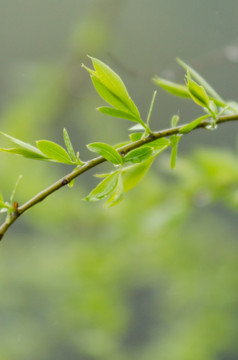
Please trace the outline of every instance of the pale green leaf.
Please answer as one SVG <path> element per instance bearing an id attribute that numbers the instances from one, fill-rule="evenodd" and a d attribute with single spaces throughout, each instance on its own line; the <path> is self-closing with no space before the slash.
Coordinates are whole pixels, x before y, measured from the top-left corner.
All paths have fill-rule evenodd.
<path id="1" fill-rule="evenodd" d="M 72 160 L 75 162 L 77 161 L 76 155 L 73 147 L 69 136 L 67 131 L 64 127 L 63 132 L 64 142 L 67 150 Z"/>
<path id="2" fill-rule="evenodd" d="M 113 192 L 116 187 L 118 182 L 119 172 L 117 171 L 109 175 L 100 182 L 97 186 L 97 187 L 92 190 L 88 196 L 86 196 L 85 200 L 90 201 L 97 201 L 105 198 L 111 194 Z"/>
<path id="3" fill-rule="evenodd" d="M 140 132 L 135 132 L 137 133 L 133 133 L 129 135 L 130 138 L 132 142 L 136 141 L 141 139 L 144 133 Z"/>
<path id="4" fill-rule="evenodd" d="M 35 152 L 22 148 L 0 148 L 0 151 L 9 153 L 22 156 L 28 158 L 34 159 L 37 160 L 41 160 L 48 161 L 51 160 L 44 155 L 39 152 L 40 153 Z"/>
<path id="5" fill-rule="evenodd" d="M 92 76 L 91 79 L 96 90 L 101 97 L 108 103 L 117 109 L 122 111 L 124 112 L 128 112 L 128 107 L 122 100 L 122 99 L 108 89 L 100 80 L 97 76 Z"/>
<path id="6" fill-rule="evenodd" d="M 179 119 L 179 116 L 178 115 L 174 115 L 171 120 L 171 125 L 172 127 L 176 127 L 178 123 Z"/>
<path id="7" fill-rule="evenodd" d="M 157 77 L 155 77 L 154 79 L 153 77 L 153 82 L 165 90 L 176 96 L 187 98 L 191 98 L 190 97 L 187 87 L 185 85 L 176 83 L 174 82 Z"/>
<path id="8" fill-rule="evenodd" d="M 201 122 L 211 116 L 209 115 L 205 115 L 203 116 L 198 118 L 194 120 L 188 124 L 183 126 L 179 131 L 180 134 L 185 134 L 191 131 L 198 126 Z"/>
<path id="9" fill-rule="evenodd" d="M 199 85 L 188 76 L 187 77 L 187 85 L 189 93 L 192 98 L 198 105 L 206 108 L 209 109 L 209 98 L 205 90 L 202 86 Z"/>
<path id="10" fill-rule="evenodd" d="M 137 118 L 131 113 L 127 113 L 129 112 L 119 110 L 114 108 L 106 107 L 98 107 L 97 110 L 107 115 L 109 115 L 113 117 L 119 118 L 136 122 L 138 122 L 138 118 Z"/>
<path id="11" fill-rule="evenodd" d="M 21 148 L 26 150 L 32 153 L 39 154 L 37 155 L 43 156 L 41 152 L 35 147 L 18 139 L 7 134 L 3 132 L 0 132 L 3 136 L 7 138 L 12 142 L 16 144 Z"/>
<path id="12" fill-rule="evenodd" d="M 150 146 L 151 147 L 155 150 L 160 149 L 166 147 L 168 147 L 170 145 L 170 141 L 166 138 L 161 138 L 157 139 L 147 144 L 146 145 L 146 146 Z"/>
<path id="13" fill-rule="evenodd" d="M 149 158 L 149 159 L 141 163 L 129 166 L 123 169 L 122 174 L 123 179 L 124 191 L 127 192 L 136 186 L 143 178 L 148 171 L 153 162 L 153 158 Z"/>
<path id="14" fill-rule="evenodd" d="M 65 149 L 59 145 L 51 141 L 45 140 L 40 140 L 36 142 L 38 149 L 45 155 L 49 158 L 61 163 L 69 164 L 73 164 L 73 163 L 69 155 Z"/>
<path id="15" fill-rule="evenodd" d="M 137 124 L 129 128 L 130 131 L 139 131 L 143 130 L 144 131 L 145 130 L 143 125 L 141 124 Z"/>
<path id="16" fill-rule="evenodd" d="M 114 72 L 110 67 L 101 61 L 95 58 L 91 57 L 92 62 L 95 69 L 96 75 L 100 80 L 103 85 L 112 93 L 116 96 L 121 99 L 121 101 L 125 104 L 128 109 L 130 109 L 130 112 L 134 114 L 137 119 L 141 117 L 138 110 L 136 106 L 130 97 L 127 90 L 125 85 L 119 75 Z"/>
<path id="17" fill-rule="evenodd" d="M 117 185 L 115 189 L 107 201 L 104 205 L 106 207 L 111 207 L 116 205 L 123 200 L 124 196 L 124 191 L 122 175 L 120 172 L 118 179 Z"/>
<path id="18" fill-rule="evenodd" d="M 209 83 L 195 70 L 180 59 L 177 59 L 177 62 L 187 71 L 189 71 L 192 76 L 211 96 L 220 101 L 223 102 L 222 98 L 219 95 Z"/>
<path id="19" fill-rule="evenodd" d="M 145 146 L 132 150 L 124 156 L 123 161 L 126 163 L 139 163 L 146 160 L 147 159 L 152 155 L 152 151 L 151 147 L 147 146 Z"/>
<path id="20" fill-rule="evenodd" d="M 97 142 L 89 144 L 87 146 L 90 151 L 97 153 L 104 157 L 104 158 L 112 163 L 118 165 L 123 163 L 122 158 L 119 154 L 113 147 L 108 144 Z"/>

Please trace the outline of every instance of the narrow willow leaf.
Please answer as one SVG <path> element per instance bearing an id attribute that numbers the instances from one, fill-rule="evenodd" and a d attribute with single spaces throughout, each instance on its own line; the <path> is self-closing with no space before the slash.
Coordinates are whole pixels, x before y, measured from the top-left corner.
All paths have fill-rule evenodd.
<path id="1" fill-rule="evenodd" d="M 132 114 L 125 111 L 122 111 L 114 108 L 106 107 L 98 107 L 97 110 L 107 115 L 109 115 L 113 117 L 119 118 L 136 122 L 138 122 L 138 119 Z"/>
<path id="2" fill-rule="evenodd" d="M 39 153 L 34 152 L 26 149 L 20 148 L 7 148 L 9 149 L 4 148 L 0 148 L 0 151 L 9 153 L 22 156 L 28 158 L 34 159 L 36 160 L 40 160 L 49 161 L 50 159 L 44 155 Z"/>
<path id="3" fill-rule="evenodd" d="M 172 127 L 176 127 L 178 123 L 179 119 L 179 116 L 178 115 L 174 115 L 171 120 L 171 125 Z"/>
<path id="4" fill-rule="evenodd" d="M 176 96 L 187 98 L 191 98 L 190 97 L 187 87 L 185 85 L 172 82 L 158 77 L 154 77 L 156 78 L 153 78 L 153 82 L 164 89 L 165 90 Z"/>
<path id="5" fill-rule="evenodd" d="M 174 135 L 170 137 L 170 143 L 172 148 L 171 153 L 171 162 L 170 160 L 171 169 L 174 169 L 176 164 L 177 157 L 178 143 L 180 140 L 182 136 L 183 135 Z"/>
<path id="6" fill-rule="evenodd" d="M 115 189 L 107 201 L 104 205 L 106 207 L 111 207 L 116 205 L 122 201 L 124 197 L 124 191 L 122 175 L 120 172 L 118 179 L 117 185 Z"/>
<path id="7" fill-rule="evenodd" d="M 88 196 L 86 196 L 85 200 L 90 201 L 97 201 L 105 198 L 111 194 L 114 190 L 116 187 L 118 182 L 119 172 L 117 171 L 108 176 L 97 185 L 97 187 L 92 190 Z"/>
<path id="8" fill-rule="evenodd" d="M 147 159 L 152 155 L 152 151 L 151 147 L 145 146 L 132 150 L 124 156 L 123 161 L 126 163 L 139 163 L 146 160 Z"/>
<path id="9" fill-rule="evenodd" d="M 67 131 L 64 127 L 63 131 L 63 135 L 66 148 L 72 160 L 75 162 L 77 161 L 76 155 L 73 147 L 69 136 Z"/>
<path id="10" fill-rule="evenodd" d="M 126 112 L 128 112 L 128 108 L 126 104 L 122 101 L 122 99 L 108 89 L 100 80 L 97 76 L 92 76 L 91 79 L 96 90 L 101 97 L 108 103 L 117 109 Z"/>
<path id="11" fill-rule="evenodd" d="M 7 133 L 0 132 L 3 136 L 7 138 L 11 141 L 16 144 L 21 148 L 29 151 L 29 152 L 37 154 L 42 156 L 42 153 L 35 147 L 18 139 L 6 134 Z"/>
<path id="12" fill-rule="evenodd" d="M 154 151 L 155 150 L 170 146 L 170 141 L 166 138 L 161 138 L 157 139 L 145 145 L 151 147 L 152 147 Z"/>
<path id="13" fill-rule="evenodd" d="M 19 185 L 21 180 L 22 180 L 23 175 L 19 175 L 19 176 L 16 182 L 11 194 L 10 199 L 11 204 L 12 204 L 15 196 L 16 191 Z"/>
<path id="14" fill-rule="evenodd" d="M 65 149 L 59 145 L 51 141 L 45 140 L 40 140 L 36 142 L 38 149 L 45 155 L 51 159 L 52 159 L 58 162 L 68 164 L 73 164 L 73 163 L 69 155 Z"/>
<path id="15" fill-rule="evenodd" d="M 130 138 L 132 142 L 136 141 L 141 139 L 144 133 L 140 132 L 136 132 L 138 133 L 133 133 L 129 135 Z"/>
<path id="16" fill-rule="evenodd" d="M 125 85 L 119 75 L 114 72 L 110 67 L 101 61 L 95 58 L 91 57 L 92 62 L 95 69 L 96 75 L 104 86 L 119 98 L 121 99 L 124 104 L 126 104 L 127 108 L 131 110 L 129 111 L 134 114 L 136 118 L 140 119 L 140 115 L 138 110 L 136 106 L 130 97 Z"/>
<path id="17" fill-rule="evenodd" d="M 149 127 L 150 117 L 151 119 L 152 112 L 154 105 L 155 99 L 157 92 L 158 91 L 154 91 L 151 102 L 149 110 L 147 117 L 146 123 L 147 125 L 147 127 Z"/>
<path id="18" fill-rule="evenodd" d="M 124 192 L 127 192 L 133 188 L 141 181 L 148 171 L 153 162 L 153 158 L 149 158 L 149 159 L 141 163 L 129 166 L 123 169 L 122 173 L 124 189 Z"/>
<path id="19" fill-rule="evenodd" d="M 209 104 L 209 98 L 205 90 L 202 86 L 199 85 L 188 76 L 187 77 L 187 85 L 189 93 L 193 100 L 199 105 L 208 109 L 210 109 Z"/>
<path id="20" fill-rule="evenodd" d="M 139 131 L 143 130 L 144 132 L 144 127 L 146 127 L 141 124 L 136 124 L 138 125 L 135 125 L 129 128 L 130 131 Z"/>
<path id="21" fill-rule="evenodd" d="M 172 147 L 171 154 L 171 162 L 170 160 L 171 169 L 174 169 L 176 165 L 177 156 L 177 152 L 178 146 L 176 143 L 176 145 Z"/>
<path id="22" fill-rule="evenodd" d="M 211 96 L 220 101 L 223 102 L 222 98 L 219 95 L 209 83 L 195 70 L 180 59 L 177 59 L 177 62 L 187 71 L 189 71 L 192 76 Z"/>
<path id="23" fill-rule="evenodd" d="M 201 122 L 211 116 L 209 115 L 205 115 L 203 116 L 198 118 L 194 120 L 188 124 L 183 126 L 179 131 L 180 134 L 185 134 L 191 131 L 198 126 Z"/>
<path id="24" fill-rule="evenodd" d="M 95 71 L 88 69 L 85 65 L 84 68 L 91 74 L 91 78 L 96 90 L 102 98 L 117 109 L 123 111 L 132 115 L 133 119 L 136 118 L 138 122 L 142 123 L 143 121 L 141 119 L 140 114 L 136 106 L 130 97 L 126 88 L 121 78 L 108 66 L 101 61 L 95 58 L 90 57 L 94 66 Z"/>
<path id="25" fill-rule="evenodd" d="M 111 146 L 107 144 L 98 142 L 96 142 L 94 143 L 88 144 L 87 146 L 90 151 L 97 153 L 104 157 L 104 158 L 112 163 L 118 165 L 123 163 L 122 158 L 116 150 Z"/>

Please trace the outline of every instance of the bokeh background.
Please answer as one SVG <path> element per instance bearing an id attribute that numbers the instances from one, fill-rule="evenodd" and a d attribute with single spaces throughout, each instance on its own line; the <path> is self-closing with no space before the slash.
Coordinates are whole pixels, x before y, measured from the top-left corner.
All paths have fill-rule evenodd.
<path id="1" fill-rule="evenodd" d="M 81 200 L 97 182 L 92 171 L 80 177 L 72 189 L 63 188 L 27 213 L 12 226 L 1 243 L 0 254 L 0 360 L 7 360 L 110 360 L 238 360 L 238 265 L 237 256 L 238 164 L 236 123 L 221 126 L 215 131 L 197 131 L 181 140 L 177 168 L 172 172 L 169 167 L 169 152 L 160 157 L 147 176 L 126 198 L 119 206 L 105 210 L 101 204 L 87 203 Z M 155 86 L 150 79 L 156 74 L 176 81 L 183 81 L 184 74 L 174 60 L 179 57 L 197 69 L 217 90 L 224 98 L 237 100 L 238 66 L 238 2 L 234 0 L 223 1 L 217 0 L 179 0 L 0 0 L 0 130 L 29 142 L 40 139 L 49 139 L 63 144 L 62 129 L 66 127 L 76 148 L 85 160 L 92 157 L 84 145 L 94 141 L 103 141 L 114 144 L 128 138 L 129 122 L 110 118 L 97 112 L 95 108 L 103 103 L 92 87 L 88 74 L 81 67 L 81 63 L 90 64 L 87 54 L 100 58 L 121 75 L 144 118 L 147 114 L 150 101 Z M 24 159 L 1 153 L 0 158 L 0 191 L 7 200 L 20 173 L 24 177 L 15 196 L 21 204 L 71 170 L 67 167 Z M 185 100 L 178 100 L 159 89 L 151 122 L 152 128 L 158 130 L 170 126 L 171 115 L 179 113 L 182 124 L 201 114 L 198 107 Z M 0 138 L 1 147 L 5 142 Z M 97 170 L 103 171 L 106 165 Z"/>

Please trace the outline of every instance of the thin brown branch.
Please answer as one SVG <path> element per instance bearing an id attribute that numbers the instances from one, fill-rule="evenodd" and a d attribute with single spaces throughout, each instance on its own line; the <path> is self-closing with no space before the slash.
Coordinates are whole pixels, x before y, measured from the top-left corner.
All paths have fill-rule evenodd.
<path id="1" fill-rule="evenodd" d="M 63 177 L 50 186 L 39 193 L 34 197 L 22 205 L 18 207 L 15 211 L 11 213 L 10 217 L 0 226 L 0 241 L 8 229 L 20 216 L 32 207 L 39 203 L 53 193 L 69 183 L 71 181 L 90 169 L 95 167 L 100 164 L 106 161 L 106 159 L 100 156 L 86 162 L 83 166 L 73 171 Z M 145 138 L 131 143 L 117 149 L 119 153 L 124 155 L 130 151 L 143 145 L 151 142 L 157 139 L 173 135 L 178 134 L 180 130 L 185 124 L 172 128 L 154 132 Z M 217 121 L 217 125 L 224 123 L 238 120 L 238 114 L 234 114 L 230 115 L 224 115 L 219 117 Z M 201 128 L 205 128 L 210 124 L 209 120 L 204 120 L 195 128 L 191 131 Z"/>

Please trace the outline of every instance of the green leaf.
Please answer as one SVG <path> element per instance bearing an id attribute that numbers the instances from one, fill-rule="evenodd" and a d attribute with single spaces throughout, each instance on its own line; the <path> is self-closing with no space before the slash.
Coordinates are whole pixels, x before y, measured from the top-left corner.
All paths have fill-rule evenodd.
<path id="1" fill-rule="evenodd" d="M 211 116 L 209 115 L 205 115 L 203 116 L 198 118 L 194 120 L 188 124 L 183 126 L 179 131 L 180 134 L 185 134 L 191 131 L 198 126 L 201 122 Z"/>
<path id="2" fill-rule="evenodd" d="M 180 140 L 182 135 L 174 135 L 170 137 L 170 143 L 172 148 L 171 153 L 171 162 L 170 160 L 171 169 L 174 169 L 176 164 L 177 157 L 178 143 Z"/>
<path id="3" fill-rule="evenodd" d="M 73 163 L 70 157 L 65 149 L 59 145 L 51 141 L 45 140 L 40 140 L 36 142 L 38 149 L 45 155 L 49 158 L 61 163 L 69 164 L 73 164 Z"/>
<path id="4" fill-rule="evenodd" d="M 7 133 L 0 132 L 3 136 L 7 138 L 11 141 L 16 144 L 21 148 L 28 151 L 29 153 L 33 153 L 39 155 L 43 157 L 43 154 L 35 147 L 18 139 L 6 134 Z"/>
<path id="5" fill-rule="evenodd" d="M 172 147 L 171 154 L 171 159 L 170 163 L 171 169 L 174 169 L 176 165 L 177 156 L 177 152 L 178 146 L 176 143 L 176 145 Z"/>
<path id="6" fill-rule="evenodd" d="M 134 114 L 136 118 L 140 118 L 140 115 L 138 110 L 136 106 L 130 97 L 127 90 L 125 85 L 119 75 L 114 72 L 110 67 L 101 61 L 95 58 L 91 57 L 92 62 L 95 69 L 96 75 L 104 86 L 119 98 L 120 98 L 122 102 L 126 104 L 127 108 L 131 110 L 129 111 Z"/>
<path id="7" fill-rule="evenodd" d="M 15 196 L 16 191 L 19 185 L 21 180 L 22 180 L 23 175 L 19 175 L 19 176 L 16 182 L 11 194 L 10 199 L 11 204 L 12 204 Z"/>
<path id="8" fill-rule="evenodd" d="M 124 189 L 122 176 L 121 172 L 119 175 L 117 184 L 115 189 L 107 201 L 104 205 L 106 207 L 111 207 L 116 205 L 123 200 L 124 194 Z"/>
<path id="9" fill-rule="evenodd" d="M 140 114 L 136 106 L 130 97 L 126 88 L 121 78 L 108 66 L 101 61 L 95 58 L 90 57 L 92 61 L 95 71 L 92 70 L 83 65 L 86 70 L 91 74 L 91 78 L 95 88 L 101 97 L 111 105 L 117 109 L 126 113 L 130 113 L 133 119 L 137 119 L 138 123 L 144 123 L 141 119 Z"/>
<path id="10" fill-rule="evenodd" d="M 38 153 L 28 150 L 21 148 L 7 148 L 9 149 L 4 148 L 0 148 L 0 151 L 10 153 L 17 155 L 23 156 L 24 157 L 33 159 L 37 160 L 41 160 L 48 161 L 51 160 L 42 154 Z"/>
<path id="11" fill-rule="evenodd" d="M 148 171 L 153 162 L 154 158 L 149 158 L 149 159 L 141 163 L 129 166 L 123 169 L 122 174 L 123 179 L 124 191 L 127 192 L 136 186 L 143 178 Z"/>
<path id="12" fill-rule="evenodd" d="M 165 90 L 176 96 L 187 98 L 191 98 L 190 97 L 187 87 L 185 85 L 172 82 L 158 77 L 154 77 L 156 78 L 153 78 L 153 82 L 164 89 Z"/>
<path id="13" fill-rule="evenodd" d="M 97 187 L 92 190 L 88 196 L 86 196 L 85 200 L 90 201 L 97 201 L 105 198 L 111 194 L 113 192 L 117 185 L 119 176 L 119 172 L 117 171 L 109 175 L 98 184 Z"/>
<path id="14" fill-rule="evenodd" d="M 180 59 L 177 59 L 177 61 L 186 71 L 190 72 L 190 73 L 192 76 L 211 96 L 220 101 L 223 102 L 222 98 L 219 95 L 209 83 L 195 70 Z"/>
<path id="15" fill-rule="evenodd" d="M 124 156 L 123 161 L 126 163 L 139 163 L 147 159 L 152 155 L 152 151 L 151 147 L 145 146 L 132 150 Z"/>
<path id="16" fill-rule="evenodd" d="M 77 161 L 76 155 L 73 147 L 69 136 L 67 131 L 64 127 L 63 132 L 64 142 L 67 150 L 72 160 L 75 162 Z"/>
<path id="17" fill-rule="evenodd" d="M 188 76 L 187 77 L 187 85 L 189 93 L 193 100 L 200 106 L 210 109 L 209 104 L 209 98 L 205 90 L 202 86 L 199 85 Z"/>
<path id="18" fill-rule="evenodd" d="M 176 127 L 178 123 L 179 119 L 179 116 L 178 115 L 174 115 L 171 120 L 171 125 L 172 127 Z"/>
<path id="19" fill-rule="evenodd" d="M 112 163 L 118 165 L 123 163 L 122 158 L 116 150 L 111 146 L 107 144 L 98 142 L 96 142 L 94 143 L 88 144 L 87 146 L 90 151 L 97 153 L 104 157 L 104 158 Z"/>
<path id="20" fill-rule="evenodd" d="M 96 76 L 92 76 L 91 79 L 96 90 L 101 97 L 108 103 L 117 109 L 122 111 L 124 112 L 128 112 L 128 108 L 126 104 L 122 101 L 120 97 L 110 91 Z"/>
<path id="21" fill-rule="evenodd" d="M 113 117 L 119 118 L 136 122 L 138 122 L 138 119 L 133 115 L 132 114 L 125 111 L 120 110 L 108 107 L 98 107 L 97 110 L 107 115 L 109 115 Z"/>
<path id="22" fill-rule="evenodd" d="M 140 132 L 136 132 L 138 133 L 133 133 L 129 135 L 130 138 L 132 142 L 137 141 L 141 139 L 144 133 Z"/>
<path id="23" fill-rule="evenodd" d="M 145 145 L 151 147 L 155 150 L 170 146 L 170 141 L 166 138 L 161 138 L 157 139 Z"/>
<path id="24" fill-rule="evenodd" d="M 144 132 L 145 126 L 141 124 L 137 124 L 129 128 L 130 131 L 139 131 L 143 130 Z"/>

